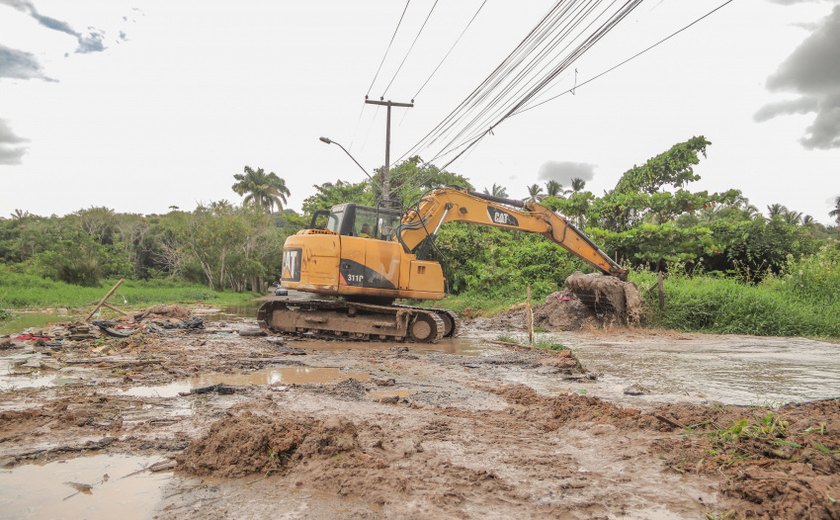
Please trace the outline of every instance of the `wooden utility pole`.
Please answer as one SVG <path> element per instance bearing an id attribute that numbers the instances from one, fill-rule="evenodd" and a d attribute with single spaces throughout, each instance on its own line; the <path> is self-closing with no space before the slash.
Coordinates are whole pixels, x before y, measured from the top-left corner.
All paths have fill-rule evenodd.
<path id="1" fill-rule="evenodd" d="M 385 160 L 383 173 L 382 192 L 382 199 L 386 200 L 390 200 L 390 180 L 389 176 L 390 162 L 391 111 L 392 107 L 397 107 L 410 108 L 414 107 L 413 102 L 409 103 L 397 102 L 381 100 L 371 100 L 366 98 L 364 103 L 373 105 L 386 106 L 387 110 L 386 135 Z"/>

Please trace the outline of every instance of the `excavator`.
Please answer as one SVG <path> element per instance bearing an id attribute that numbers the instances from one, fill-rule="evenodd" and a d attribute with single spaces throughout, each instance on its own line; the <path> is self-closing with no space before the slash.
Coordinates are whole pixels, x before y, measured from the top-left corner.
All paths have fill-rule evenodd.
<path id="1" fill-rule="evenodd" d="M 603 274 L 625 280 L 628 273 L 564 217 L 533 200 L 524 202 L 450 187 L 431 190 L 405 213 L 386 207 L 370 207 L 348 203 L 314 213 L 310 227 L 287 238 L 284 244 L 281 277 L 281 287 L 328 297 L 305 299 L 287 297 L 265 302 L 258 311 L 258 320 L 262 328 L 279 333 L 306 334 L 337 339 L 360 340 L 406 340 L 421 343 L 433 343 L 458 333 L 458 319 L 453 312 L 441 309 L 395 304 L 396 299 L 439 300 L 446 296 L 444 272 L 439 262 L 422 258 L 434 243 L 434 238 L 443 224 L 457 221 L 540 234 L 567 250 Z"/>

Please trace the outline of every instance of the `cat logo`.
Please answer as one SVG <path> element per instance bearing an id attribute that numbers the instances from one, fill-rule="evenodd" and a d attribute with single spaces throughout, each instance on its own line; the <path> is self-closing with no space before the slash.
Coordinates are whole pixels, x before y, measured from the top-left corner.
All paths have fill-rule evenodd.
<path id="1" fill-rule="evenodd" d="M 488 213 L 491 221 L 496 224 L 511 226 L 518 226 L 518 222 L 516 218 L 512 215 L 506 212 L 493 207 L 488 206 Z"/>

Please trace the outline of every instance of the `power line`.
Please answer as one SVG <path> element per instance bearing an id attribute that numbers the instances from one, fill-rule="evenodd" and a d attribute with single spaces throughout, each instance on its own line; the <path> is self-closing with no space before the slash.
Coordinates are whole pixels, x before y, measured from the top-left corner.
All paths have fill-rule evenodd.
<path id="1" fill-rule="evenodd" d="M 445 168 L 469 150 L 497 126 L 510 117 L 536 95 L 558 75 L 602 38 L 640 4 L 642 0 L 633 0 L 625 3 L 623 7 L 615 13 L 581 44 L 548 74 L 541 79 L 539 83 L 524 96 L 515 103 L 513 107 L 494 123 L 483 133 L 471 142 L 452 159 L 445 164 L 443 168 Z"/>
<path id="2" fill-rule="evenodd" d="M 655 48 L 707 18 L 735 0 L 728 0 L 695 20 L 633 55 L 570 89 L 566 90 L 536 104 L 520 109 L 512 113 L 510 117 L 521 114 L 551 101 L 561 96 L 569 93 L 611 72 Z M 468 150 L 478 143 L 482 138 L 492 131 L 492 127 L 480 134 L 462 143 L 444 154 L 439 155 L 447 155 L 457 149 L 466 146 L 461 152 L 443 166 L 440 170 L 445 170 L 447 166 L 459 158 Z"/>
<path id="3" fill-rule="evenodd" d="M 378 76 L 390 50 L 400 27 L 411 0 L 407 0 L 404 8 L 399 19 L 382 59 L 379 65 L 372 81 L 369 87 L 365 97 L 367 98 Z"/>
<path id="4" fill-rule="evenodd" d="M 482 2 L 459 35 L 441 60 L 415 94 L 412 99 L 415 99 L 422 91 L 442 65 L 457 45 L 479 14 L 488 0 L 483 0 Z"/>
<path id="5" fill-rule="evenodd" d="M 625 4 L 595 31 L 591 34 L 546 75 L 541 78 L 538 83 L 523 96 L 515 100 L 512 106 L 481 135 L 471 143 L 454 158 L 448 162 L 447 166 L 476 144 L 481 138 L 505 120 L 511 116 L 541 91 L 564 70 L 593 46 L 640 4 L 642 0 L 629 0 Z M 451 140 L 447 147 L 455 141 Z M 587 28 L 595 21 L 593 20 Z"/>
<path id="6" fill-rule="evenodd" d="M 605 75 L 644 54 L 681 33 L 703 20 L 734 1 L 735 0 L 727 0 L 726 2 L 686 25 L 626 59 L 583 82 L 568 90 L 562 92 L 531 106 L 521 109 L 513 115 L 517 115 L 538 107 L 591 82 Z"/>
<path id="7" fill-rule="evenodd" d="M 527 44 L 534 38 L 534 34 L 538 32 L 556 12 L 561 6 L 563 0 L 558 0 L 546 14 L 488 76 L 437 125 L 431 130 L 415 145 L 404 154 L 400 159 L 401 160 L 410 155 L 421 147 L 424 142 L 425 142 L 451 120 L 455 118 L 459 111 L 470 104 L 488 86 L 516 57 Z"/>
<path id="8" fill-rule="evenodd" d="M 439 0 L 435 0 L 424 21 L 397 69 L 385 89 L 381 97 L 382 100 L 386 95 L 389 88 L 390 88 L 413 49 L 428 21 L 434 11 Z"/>

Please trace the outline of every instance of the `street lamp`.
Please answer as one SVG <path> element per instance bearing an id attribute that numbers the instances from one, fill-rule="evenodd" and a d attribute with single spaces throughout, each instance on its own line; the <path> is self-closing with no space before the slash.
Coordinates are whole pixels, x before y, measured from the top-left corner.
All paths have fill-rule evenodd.
<path id="1" fill-rule="evenodd" d="M 348 157 L 350 157 L 355 163 L 365 174 L 373 183 L 379 186 L 379 184 L 368 172 L 343 146 L 339 143 L 328 138 L 323 136 L 318 139 L 322 142 L 326 144 L 334 144 L 340 147 Z"/>

